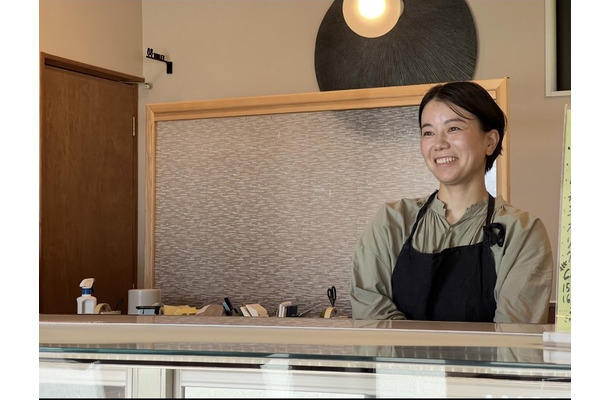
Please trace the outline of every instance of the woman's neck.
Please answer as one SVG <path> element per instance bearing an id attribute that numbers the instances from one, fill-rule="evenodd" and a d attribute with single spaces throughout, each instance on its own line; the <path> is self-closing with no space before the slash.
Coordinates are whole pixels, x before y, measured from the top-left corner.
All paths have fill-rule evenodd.
<path id="1" fill-rule="evenodd" d="M 488 198 L 488 193 L 483 182 L 483 184 L 467 188 L 441 185 L 437 196 L 445 205 L 445 219 L 452 225 L 458 222 L 463 216 L 468 208 L 474 204 L 484 201 Z"/>

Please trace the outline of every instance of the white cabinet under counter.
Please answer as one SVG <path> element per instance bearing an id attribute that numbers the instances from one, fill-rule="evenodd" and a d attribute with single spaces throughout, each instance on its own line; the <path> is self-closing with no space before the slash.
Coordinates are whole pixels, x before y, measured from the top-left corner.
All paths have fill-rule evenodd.
<path id="1" fill-rule="evenodd" d="M 554 330 L 554 325 L 532 325 L 407 321 L 364 321 L 347 319 L 211 317 L 192 316 L 80 315 L 39 315 L 39 392 L 41 398 L 62 397 L 172 397 L 176 398 L 341 397 L 510 397 L 571 397 L 570 346 L 545 344 L 542 333 Z"/>

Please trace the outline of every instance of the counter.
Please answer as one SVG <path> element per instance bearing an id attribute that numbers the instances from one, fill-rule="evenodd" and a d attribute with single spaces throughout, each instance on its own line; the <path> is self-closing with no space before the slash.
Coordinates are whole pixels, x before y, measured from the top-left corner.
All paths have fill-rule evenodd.
<path id="1" fill-rule="evenodd" d="M 366 321 L 346 319 L 294 318 L 110 315 L 39 315 L 39 373 L 40 397 L 348 397 L 571 397 L 570 344 L 546 344 L 542 333 L 554 331 L 554 325 L 545 325 L 404 321 Z"/>

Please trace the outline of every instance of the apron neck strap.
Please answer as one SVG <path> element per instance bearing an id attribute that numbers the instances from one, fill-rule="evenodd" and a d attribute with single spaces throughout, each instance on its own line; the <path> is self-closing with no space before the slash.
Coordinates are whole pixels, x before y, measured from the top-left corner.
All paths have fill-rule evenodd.
<path id="1" fill-rule="evenodd" d="M 492 195 L 488 193 L 488 202 L 485 226 L 483 227 L 485 240 L 492 246 L 498 244 L 501 248 L 504 244 L 505 232 L 504 227 L 498 223 L 491 223 L 495 205 L 495 199 Z M 425 213 L 428 207 L 437 195 L 438 191 L 438 190 L 432 193 L 419 211 L 415 222 L 413 226 L 408 240 L 411 240 L 419 222 Z"/>
<path id="2" fill-rule="evenodd" d="M 486 224 L 483 228 L 484 234 L 484 240 L 491 246 L 496 244 L 500 247 L 503 247 L 505 236 L 505 230 L 504 226 L 499 223 L 492 223 L 492 217 L 495 205 L 495 198 L 489 194 L 489 200 L 487 212 Z"/>
<path id="3" fill-rule="evenodd" d="M 410 240 L 413 236 L 419 222 L 425 213 L 427 208 L 432 201 L 433 201 L 435 197 L 438 192 L 438 190 L 437 190 L 431 194 L 425 203 L 419 211 L 417 215 L 416 220 L 412 228 L 411 233 L 409 239 Z"/>

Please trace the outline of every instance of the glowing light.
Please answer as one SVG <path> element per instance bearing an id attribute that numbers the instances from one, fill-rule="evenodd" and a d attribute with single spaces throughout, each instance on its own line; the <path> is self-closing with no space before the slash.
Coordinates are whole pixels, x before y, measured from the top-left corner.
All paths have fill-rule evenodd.
<path id="1" fill-rule="evenodd" d="M 344 0 L 342 7 L 344 19 L 351 30 L 361 36 L 369 38 L 375 38 L 384 35 L 394 28 L 403 12 L 403 0 Z"/>
<path id="2" fill-rule="evenodd" d="M 357 0 L 358 5 L 357 8 L 360 14 L 365 18 L 370 19 L 374 19 L 378 18 L 385 13 L 386 9 L 386 0 Z"/>

